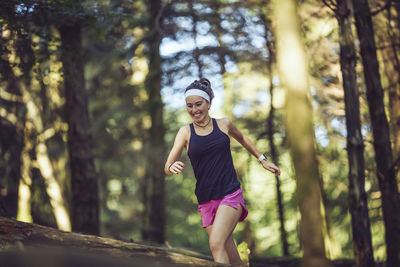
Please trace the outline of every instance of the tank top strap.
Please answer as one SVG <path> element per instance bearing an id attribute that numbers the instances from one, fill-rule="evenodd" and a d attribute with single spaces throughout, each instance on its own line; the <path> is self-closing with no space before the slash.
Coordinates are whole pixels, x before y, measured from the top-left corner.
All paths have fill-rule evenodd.
<path id="1" fill-rule="evenodd" d="M 213 130 L 214 128 L 213 132 L 219 131 L 219 132 L 223 133 L 221 129 L 219 127 L 216 119 L 214 118 L 212 118 L 213 122 Z"/>
<path id="2" fill-rule="evenodd" d="M 218 127 L 218 126 L 215 118 L 212 118 L 213 126 L 214 129 L 217 129 L 215 127 L 219 128 Z"/>
<path id="3" fill-rule="evenodd" d="M 191 132 L 191 136 L 193 136 L 195 133 L 194 126 L 192 122 L 190 125 Z"/>

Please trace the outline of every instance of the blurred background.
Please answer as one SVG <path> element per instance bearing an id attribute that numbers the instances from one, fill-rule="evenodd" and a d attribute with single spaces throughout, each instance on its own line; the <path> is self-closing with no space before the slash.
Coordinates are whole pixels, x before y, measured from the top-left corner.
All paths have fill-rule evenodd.
<path id="1" fill-rule="evenodd" d="M 234 162 L 249 211 L 248 219 L 238 225 L 234 235 L 237 243 L 249 248 L 253 256 L 271 257 L 285 255 L 302 256 L 299 225 L 301 217 L 296 200 L 296 178 L 285 125 L 285 105 L 287 94 L 280 81 L 276 63 L 275 20 L 272 13 L 273 5 L 269 0 L 237 1 L 233 0 L 199 1 L 162 0 L 117 0 L 53 1 L 11 0 L 0 2 L 0 215 L 71 231 L 83 232 L 127 240 L 156 242 L 208 252 L 208 236 L 202 228 L 194 193 L 195 179 L 185 150 L 181 157 L 186 166 L 182 174 L 165 177 L 163 167 L 179 127 L 192 122 L 185 109 L 184 90 L 193 80 L 206 76 L 210 81 L 216 95 L 209 114 L 215 118 L 227 117 L 255 143 L 259 151 L 264 152 L 279 165 L 281 172 L 279 179 L 262 168 L 257 161 L 235 140 L 231 141 Z M 340 40 L 344 35 L 338 23 L 340 1 L 297 0 L 298 28 L 307 64 L 308 98 L 312 108 L 312 123 L 315 136 L 315 148 L 326 255 L 330 259 L 353 258 L 353 241 L 349 201 L 349 169 L 343 80 L 340 61 Z M 399 47 L 400 8 L 398 1 L 370 1 L 377 56 L 384 97 L 382 107 L 389 121 L 394 170 L 399 156 L 398 127 L 395 122 L 399 119 Z M 351 23 L 356 51 L 354 58 L 358 93 L 365 166 L 365 187 L 374 255 L 375 259 L 386 259 L 385 231 L 382 210 L 382 196 L 377 177 L 373 137 L 362 65 L 355 25 Z"/>

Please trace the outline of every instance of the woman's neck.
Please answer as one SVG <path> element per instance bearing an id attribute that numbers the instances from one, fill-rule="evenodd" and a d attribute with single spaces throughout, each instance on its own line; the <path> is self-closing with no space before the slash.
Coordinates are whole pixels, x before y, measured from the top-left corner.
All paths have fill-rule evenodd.
<path id="1" fill-rule="evenodd" d="M 204 129 L 209 125 L 211 121 L 211 117 L 210 116 L 206 116 L 209 118 L 207 120 L 207 118 L 203 121 L 198 123 L 194 121 L 194 124 L 199 127 L 203 129 Z"/>

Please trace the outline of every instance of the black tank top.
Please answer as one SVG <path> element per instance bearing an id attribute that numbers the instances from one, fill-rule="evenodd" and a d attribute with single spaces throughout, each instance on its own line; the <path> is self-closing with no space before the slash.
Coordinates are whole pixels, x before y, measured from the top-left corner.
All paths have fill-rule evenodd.
<path id="1" fill-rule="evenodd" d="M 205 136 L 200 136 L 196 134 L 193 124 L 190 124 L 191 133 L 189 143 L 188 155 L 197 181 L 195 191 L 199 204 L 205 203 L 211 200 L 220 199 L 240 188 L 240 182 L 238 181 L 236 172 L 233 165 L 230 147 L 230 138 L 223 132 L 219 128 L 215 119 L 212 119 L 213 125 L 213 129 L 211 133 Z"/>

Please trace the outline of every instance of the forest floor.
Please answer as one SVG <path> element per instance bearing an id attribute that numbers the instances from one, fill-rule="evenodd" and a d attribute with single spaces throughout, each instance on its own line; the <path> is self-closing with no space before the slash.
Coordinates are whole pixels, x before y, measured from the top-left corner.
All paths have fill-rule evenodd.
<path id="1" fill-rule="evenodd" d="M 109 238 L 61 231 L 56 229 L 35 224 L 25 223 L 6 218 L 0 216 L 0 267 L 107 267 L 131 267 L 158 266 L 163 267 L 186 266 L 228 266 L 214 263 L 211 257 L 191 250 L 174 248 L 152 244 L 136 242 L 126 242 Z M 300 266 L 301 258 L 285 257 L 276 258 L 255 258 L 250 260 L 250 266 L 259 267 L 295 267 Z M 332 263 L 336 267 L 350 267 L 355 266 L 353 260 L 339 260 Z"/>

